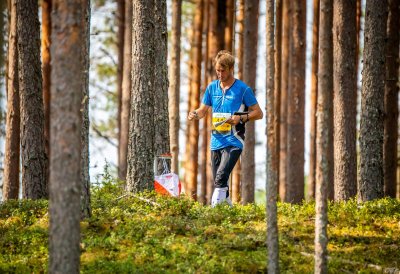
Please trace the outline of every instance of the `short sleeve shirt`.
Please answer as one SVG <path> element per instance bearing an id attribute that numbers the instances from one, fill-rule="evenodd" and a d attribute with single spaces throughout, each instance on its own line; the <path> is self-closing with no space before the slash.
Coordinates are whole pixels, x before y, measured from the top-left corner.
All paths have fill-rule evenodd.
<path id="1" fill-rule="evenodd" d="M 217 150 L 229 146 L 234 146 L 243 149 L 245 128 L 243 123 L 233 126 L 223 122 L 238 111 L 247 111 L 248 107 L 252 106 L 258 103 L 251 88 L 241 81 L 236 78 L 231 87 L 224 92 L 220 86 L 220 81 L 216 80 L 209 84 L 204 94 L 202 102 L 204 104 L 212 107 L 212 125 L 211 146 L 211 150 Z"/>

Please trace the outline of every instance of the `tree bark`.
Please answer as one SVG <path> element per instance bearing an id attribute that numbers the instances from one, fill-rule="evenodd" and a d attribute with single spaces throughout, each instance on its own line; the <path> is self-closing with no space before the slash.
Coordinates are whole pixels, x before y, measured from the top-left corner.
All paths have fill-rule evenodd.
<path id="1" fill-rule="evenodd" d="M 38 14 L 38 1 L 34 0 L 24 1 L 17 2 L 17 29 L 18 35 L 19 83 L 20 91 L 21 123 L 22 175 L 23 197 L 33 199 L 48 198 L 48 184 L 47 171 L 48 159 L 45 151 L 44 128 L 43 98 L 42 87 L 42 80 L 40 56 L 40 28 Z"/>
<path id="2" fill-rule="evenodd" d="M 357 160 L 356 143 L 357 87 L 357 73 L 356 69 L 357 51 L 356 47 L 357 43 L 356 20 L 356 0 L 339 0 L 334 2 L 334 36 L 333 37 L 335 62 L 334 63 L 334 117 L 334 159 L 334 179 L 335 201 L 347 200 L 355 196 L 357 192 Z"/>
<path id="3" fill-rule="evenodd" d="M 303 200 L 304 196 L 304 119 L 305 89 L 305 58 L 306 42 L 305 38 L 306 28 L 306 0 L 291 1 L 291 23 L 290 58 L 289 84 L 288 103 L 288 113 L 287 152 L 287 177 L 286 202 L 299 203 Z"/>
<path id="4" fill-rule="evenodd" d="M 171 38 L 171 60 L 169 74 L 170 78 L 169 93 L 169 118 L 170 126 L 169 130 L 170 132 L 170 143 L 172 158 L 172 163 L 171 168 L 172 172 L 179 174 L 179 142 L 180 112 L 179 108 L 180 98 L 180 58 L 181 48 L 180 44 L 181 34 L 182 0 L 172 0 L 172 15 Z"/>
<path id="5" fill-rule="evenodd" d="M 42 78 L 44 114 L 44 131 L 45 151 L 48 158 L 50 158 L 50 150 L 49 145 L 50 135 L 50 102 L 51 64 L 50 46 L 51 42 L 51 18 L 52 0 L 42 0 L 42 28 L 41 43 L 42 65 Z M 49 176 L 49 167 L 47 165 L 46 175 L 48 179 Z"/>
<path id="6" fill-rule="evenodd" d="M 6 27 L 7 25 L 7 1 L 0 1 L 0 33 L 1 31 L 0 40 L 0 90 L 7 90 L 6 70 L 7 66 L 5 61 L 6 61 L 5 51 L 6 45 L 6 35 L 8 35 Z M 0 138 L 2 146 L 6 135 L 5 131 L 6 119 L 6 112 L 4 100 L 7 100 L 7 92 L 1 92 L 0 95 Z M 2 201 L 3 191 L 2 193 L 3 187 L 3 183 L 4 169 L 0 171 L 0 202 Z M 0 151 L 0 167 L 4 168 L 4 151 Z"/>
<path id="7" fill-rule="evenodd" d="M 8 47 L 7 86 L 7 103 L 6 130 L 5 151 L 4 164 L 3 187 L 3 200 L 18 199 L 19 191 L 19 178 L 20 156 L 20 105 L 19 92 L 18 69 L 17 28 L 17 23 L 16 0 L 10 0 L 9 12 L 10 16 L 9 25 Z"/>
<path id="8" fill-rule="evenodd" d="M 202 50 L 203 8 L 203 0 L 198 0 L 196 4 L 194 26 L 193 44 L 192 53 L 192 70 L 191 74 L 192 78 L 190 87 L 191 91 L 190 101 L 191 109 L 197 109 L 200 105 L 201 70 L 202 54 Z M 199 125 L 199 121 L 192 121 L 189 127 L 189 138 L 188 142 L 189 146 L 189 150 L 185 173 L 186 191 L 187 195 L 197 201 L 197 185 L 198 163 L 198 153 Z"/>
<path id="9" fill-rule="evenodd" d="M 290 31 L 290 20 L 291 16 L 290 7 L 290 0 L 283 0 L 283 8 L 282 12 L 283 16 L 282 29 L 282 58 L 281 80 L 282 84 L 281 89 L 281 97 L 280 120 L 280 134 L 279 171 L 279 193 L 281 201 L 287 201 L 286 197 L 287 183 L 287 113 L 288 109 L 289 71 L 289 53 Z"/>
<path id="10" fill-rule="evenodd" d="M 307 189 L 307 200 L 311 200 L 315 198 L 316 162 L 316 117 L 318 94 L 318 62 L 319 40 L 319 27 L 320 5 L 320 0 L 313 0 L 313 40 L 312 57 L 311 80 L 311 88 L 310 92 L 311 96 L 310 101 L 310 142 L 309 171 Z"/>
<path id="11" fill-rule="evenodd" d="M 267 237 L 268 259 L 268 273 L 279 273 L 279 248 L 278 235 L 277 212 L 278 171 L 279 170 L 278 163 L 277 136 L 276 132 L 278 128 L 278 124 L 276 123 L 275 84 L 275 58 L 276 58 L 274 46 L 274 0 L 268 0 L 266 3 L 266 53 L 267 57 L 266 82 L 266 88 L 267 130 L 267 156 L 266 160 L 267 178 L 266 186 L 267 194 L 266 198 L 267 204 Z M 278 12 L 276 17 L 279 18 Z M 277 29 L 280 25 L 278 22 Z"/>
<path id="12" fill-rule="evenodd" d="M 399 32 L 398 28 L 400 25 L 400 0 L 389 0 L 389 10 L 387 24 L 386 61 L 385 101 L 384 140 L 384 150 L 383 154 L 384 162 L 384 191 L 385 195 L 396 199 L 396 181 L 397 159 L 398 119 L 399 114 L 398 103 L 398 96 L 399 88 L 397 83 L 399 74 Z"/>
<path id="13" fill-rule="evenodd" d="M 124 49 L 125 41 L 124 43 L 125 33 L 125 11 L 126 7 L 125 0 L 117 0 L 117 10 L 115 18 L 116 18 L 116 23 L 118 27 L 117 38 L 117 47 L 118 53 L 117 58 L 117 92 L 118 110 L 117 114 L 118 136 L 118 141 L 120 141 L 122 132 L 121 128 L 122 110 L 122 88 L 124 60 Z M 118 160 L 120 160 L 121 156 L 120 154 L 123 148 L 119 142 L 118 145 Z M 120 168 L 121 162 L 118 162 L 118 168 Z"/>
<path id="14" fill-rule="evenodd" d="M 224 34 L 224 49 L 230 51 L 228 52 L 232 52 L 234 48 L 234 21 L 235 5 L 235 1 L 233 0 L 226 0 L 226 24 Z"/>
<path id="15" fill-rule="evenodd" d="M 154 127 L 155 131 L 154 148 L 155 155 L 170 154 L 169 133 L 168 94 L 168 72 L 167 59 L 168 49 L 167 44 L 168 36 L 166 12 L 166 0 L 156 0 L 154 3 L 155 10 L 154 8 L 155 27 L 154 38 L 153 37 L 155 63 L 154 70 Z M 162 165 L 159 168 L 159 172 L 164 172 Z"/>
<path id="16" fill-rule="evenodd" d="M 333 46 L 332 39 L 333 11 L 333 0 L 321 0 L 320 7 L 320 25 L 319 38 L 318 95 L 317 125 L 316 148 L 316 183 L 315 196 L 316 200 L 315 237 L 315 262 L 314 273 L 328 273 L 327 251 L 328 237 L 327 233 L 328 213 L 328 190 L 331 179 L 331 171 L 333 167 L 331 160 L 332 151 L 331 146 L 333 137 L 332 132 L 333 84 Z"/>
<path id="17" fill-rule="evenodd" d="M 81 182 L 82 186 L 81 197 L 81 218 L 89 218 L 91 215 L 91 207 L 90 203 L 91 199 L 90 190 L 90 182 L 89 165 L 90 161 L 89 154 L 89 131 L 90 127 L 89 114 L 89 78 L 90 56 L 90 21 L 91 15 L 90 0 L 86 0 L 82 2 L 82 10 L 83 14 L 82 19 L 82 34 L 83 38 L 82 49 L 82 62 L 83 71 L 82 75 L 83 79 L 82 84 L 82 98 L 81 102 L 82 116 L 82 125 L 81 140 L 82 144 L 81 155 Z"/>
<path id="18" fill-rule="evenodd" d="M 244 42 L 243 49 L 244 47 L 243 58 L 243 80 L 253 91 L 256 95 L 256 79 L 258 32 L 259 0 L 251 0 L 245 1 L 244 12 Z M 242 160 L 241 164 L 242 172 L 242 203 L 244 204 L 253 203 L 255 194 L 255 156 L 254 152 L 255 148 L 255 122 L 250 122 L 246 124 L 246 135 L 244 149 L 242 155 Z"/>
<path id="19" fill-rule="evenodd" d="M 153 183 L 154 178 L 153 165 L 155 153 L 155 138 L 154 111 L 155 107 L 154 102 L 154 69 L 155 65 L 154 40 L 155 31 L 154 4 L 154 0 L 143 0 L 133 2 L 132 29 L 135 30 L 132 35 L 132 83 L 131 104 L 129 128 L 129 134 L 128 153 L 127 160 L 128 164 L 127 175 L 127 190 L 133 192 L 137 192 L 154 188 Z"/>
<path id="20" fill-rule="evenodd" d="M 119 142 L 119 163 L 118 167 L 119 175 L 120 180 L 126 180 L 127 168 L 127 154 L 128 150 L 129 128 L 129 115 L 130 111 L 131 89 L 131 81 L 132 41 L 132 1 L 126 0 L 125 7 L 124 47 L 123 68 L 121 98 L 122 102 L 120 115 L 121 119 Z"/>
<path id="21" fill-rule="evenodd" d="M 85 80 L 83 76 L 85 72 L 82 50 L 82 41 L 84 41 L 84 14 L 81 1 L 73 0 L 55 0 L 53 4 L 52 37 L 51 51 L 52 61 L 51 77 L 52 81 L 51 92 L 51 103 L 52 115 L 50 125 L 51 130 L 50 135 L 51 156 L 50 163 L 50 202 L 49 269 L 49 273 L 79 273 L 80 247 L 80 222 L 81 210 L 80 206 L 81 192 L 81 150 L 82 138 L 81 134 L 82 124 L 82 115 L 81 110 L 82 104 L 82 90 Z"/>
<path id="22" fill-rule="evenodd" d="M 358 199 L 361 201 L 366 201 L 384 197 L 383 150 L 384 122 L 384 102 L 385 80 L 385 46 L 387 19 L 387 0 L 366 0 L 364 49 L 363 58 L 364 62 L 362 86 L 361 111 L 360 124 L 360 166 L 359 170 L 360 174 L 358 184 Z"/>

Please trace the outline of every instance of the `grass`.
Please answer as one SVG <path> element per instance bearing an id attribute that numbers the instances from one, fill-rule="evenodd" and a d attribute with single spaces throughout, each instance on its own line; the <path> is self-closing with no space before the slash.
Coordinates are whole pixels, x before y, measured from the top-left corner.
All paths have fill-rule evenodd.
<path id="1" fill-rule="evenodd" d="M 110 180 L 101 187 L 94 187 L 92 201 L 93 217 L 81 222 L 81 273 L 265 273 L 267 261 L 265 207 L 254 205 L 210 208 L 185 198 L 178 199 L 158 196 L 154 193 L 144 193 L 135 197 L 129 196 L 119 199 L 115 199 L 124 194 L 120 187 Z M 393 199 L 383 199 L 358 205 L 354 200 L 344 203 L 333 203 L 329 205 L 329 273 L 380 273 L 391 268 L 400 269 L 400 201 Z M 0 205 L 0 273 L 36 273 L 47 272 L 48 256 L 48 201 L 21 200 L 8 202 Z M 295 205 L 280 203 L 278 207 L 280 240 L 280 269 L 282 273 L 313 273 L 314 218 L 315 214 L 314 203 Z M 157 203 L 152 204 L 142 199 Z"/>

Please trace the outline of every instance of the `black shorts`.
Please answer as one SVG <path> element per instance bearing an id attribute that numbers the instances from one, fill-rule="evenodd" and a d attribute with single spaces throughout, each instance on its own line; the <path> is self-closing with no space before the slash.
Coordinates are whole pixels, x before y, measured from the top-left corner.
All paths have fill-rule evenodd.
<path id="1" fill-rule="evenodd" d="M 218 150 L 211 151 L 211 159 L 212 169 L 214 181 L 214 186 L 219 188 L 224 187 L 228 187 L 228 182 L 230 174 L 232 171 L 241 154 L 242 149 L 237 147 L 229 146 Z"/>

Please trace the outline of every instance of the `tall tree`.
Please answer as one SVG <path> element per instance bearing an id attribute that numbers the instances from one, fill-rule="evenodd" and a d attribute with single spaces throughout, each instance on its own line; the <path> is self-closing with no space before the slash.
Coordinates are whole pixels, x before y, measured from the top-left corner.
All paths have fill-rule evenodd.
<path id="1" fill-rule="evenodd" d="M 168 72 L 167 59 L 168 49 L 167 45 L 168 37 L 166 11 L 166 0 L 155 0 L 154 6 L 155 6 L 153 18 L 154 17 L 155 29 L 153 41 L 155 56 L 154 73 L 154 120 L 155 138 L 154 149 L 155 155 L 165 154 L 170 152 L 169 135 L 168 94 Z"/>
<path id="2" fill-rule="evenodd" d="M 195 9 L 194 32 L 193 39 L 191 75 L 192 76 L 190 89 L 191 89 L 190 103 L 191 109 L 195 109 L 199 108 L 200 104 L 201 69 L 202 57 L 202 40 L 203 18 L 203 0 L 197 0 Z M 196 200 L 197 198 L 197 185 L 198 163 L 198 150 L 199 128 L 199 122 L 196 120 L 191 122 L 190 126 L 188 127 L 189 131 L 189 136 L 188 145 L 189 150 L 188 157 L 186 160 L 185 178 L 186 186 L 186 193 L 192 198 Z"/>
<path id="3" fill-rule="evenodd" d="M 49 138 L 50 128 L 50 84 L 51 80 L 50 76 L 51 72 L 51 58 L 50 54 L 51 32 L 51 18 L 52 0 L 43 0 L 41 5 L 42 23 L 41 45 L 42 67 L 42 77 L 44 116 L 44 129 L 45 151 L 49 159 L 50 151 L 49 144 L 50 136 Z M 49 174 L 49 169 L 47 165 L 46 175 L 48 178 Z"/>
<path id="4" fill-rule="evenodd" d="M 3 187 L 3 200 L 14 199 L 18 199 L 19 191 L 19 177 L 20 155 L 20 105 L 19 92 L 18 69 L 17 28 L 17 23 L 16 0 L 8 0 L 8 8 L 10 16 L 9 25 L 8 47 L 7 84 L 7 103 L 6 130 L 5 151 L 4 164 Z"/>
<path id="5" fill-rule="evenodd" d="M 129 140 L 129 115 L 130 111 L 131 89 L 131 69 L 132 53 L 132 1 L 126 0 L 125 7 L 125 17 L 124 46 L 123 48 L 124 50 L 122 80 L 122 86 L 121 95 L 122 99 L 120 115 L 120 124 L 119 145 L 118 150 L 119 148 L 118 158 L 119 156 L 118 171 L 120 180 L 126 180 L 127 166 L 128 138 Z"/>
<path id="6" fill-rule="evenodd" d="M 82 84 L 82 98 L 81 102 L 82 106 L 82 121 L 81 140 L 82 144 L 81 155 L 81 181 L 82 185 L 81 198 L 81 214 L 82 218 L 87 218 L 91 216 L 90 193 L 90 185 L 89 162 L 89 130 L 90 126 L 89 115 L 89 77 L 90 55 L 90 23 L 91 13 L 90 0 L 81 1 L 82 5 L 82 14 L 83 12 L 82 21 L 83 19 L 82 26 L 83 39 L 82 48 L 82 65 L 83 69 L 82 76 L 83 79 Z"/>
<path id="7" fill-rule="evenodd" d="M 172 48 L 170 56 L 171 60 L 169 74 L 169 113 L 170 129 L 169 127 L 170 135 L 170 144 L 172 156 L 172 162 L 171 169 L 173 173 L 178 173 L 179 169 L 179 135 L 180 117 L 179 113 L 180 91 L 180 58 L 181 48 L 180 44 L 181 34 L 181 24 L 182 4 L 182 0 L 172 0 L 172 14 L 171 37 L 171 48 Z"/>
<path id="8" fill-rule="evenodd" d="M 259 0 L 251 0 L 245 1 L 244 12 L 244 41 L 243 50 L 244 48 L 243 57 L 243 80 L 256 94 L 256 75 L 258 31 Z M 246 123 L 246 133 L 245 144 L 242 156 L 242 203 L 245 204 L 254 202 L 255 190 L 255 156 L 254 152 L 255 148 L 255 122 Z"/>
<path id="9" fill-rule="evenodd" d="M 356 0 L 339 0 L 334 2 L 334 13 L 333 17 L 334 33 L 333 39 L 335 60 L 334 65 L 334 125 L 334 153 L 335 157 L 334 166 L 335 173 L 334 178 L 335 200 L 347 200 L 355 196 L 357 192 L 357 169 L 356 165 L 357 161 L 356 146 L 356 127 L 357 77 L 356 64 L 357 56 L 356 41 L 357 37 L 356 26 Z"/>
<path id="10" fill-rule="evenodd" d="M 238 60 L 237 65 L 238 66 L 237 75 L 238 79 L 242 79 L 243 69 L 243 50 L 244 34 L 243 36 L 244 28 L 244 0 L 239 0 L 238 7 L 237 26 L 237 31 L 238 39 L 236 52 L 237 60 Z M 232 172 L 232 203 L 239 203 L 241 199 L 241 160 L 239 159 L 236 164 Z"/>
<path id="11" fill-rule="evenodd" d="M 364 62 L 362 86 L 360 129 L 360 162 L 358 186 L 358 199 L 362 201 L 370 200 L 383 197 L 384 193 L 383 154 L 384 116 L 385 66 L 385 46 L 387 19 L 387 0 L 366 0 L 364 48 L 363 58 Z"/>
<path id="12" fill-rule="evenodd" d="M 133 31 L 132 38 L 132 82 L 131 105 L 129 127 L 129 131 L 127 181 L 127 190 L 135 192 L 142 191 L 146 189 L 152 189 L 154 180 L 153 163 L 155 154 L 154 139 L 155 132 L 154 117 L 154 93 L 155 89 L 154 82 L 155 53 L 154 48 L 155 23 L 154 12 L 155 4 L 153 0 L 141 0 L 133 2 L 132 27 Z"/>
<path id="13" fill-rule="evenodd" d="M 387 24 L 386 57 L 386 70 L 385 93 L 385 108 L 384 141 L 384 149 L 383 153 L 384 165 L 384 189 L 385 195 L 395 198 L 396 196 L 396 181 L 397 159 L 398 119 L 399 112 L 398 105 L 398 96 L 399 88 L 397 83 L 399 74 L 399 32 L 398 28 L 400 25 L 400 0 L 389 0 L 389 10 Z"/>
<path id="14" fill-rule="evenodd" d="M 283 20 L 282 25 L 282 50 L 281 57 L 282 61 L 281 68 L 281 93 L 280 122 L 280 127 L 279 131 L 280 133 L 280 137 L 279 170 L 279 193 L 281 201 L 287 201 L 286 197 L 287 181 L 287 114 L 288 110 L 289 70 L 289 53 L 290 31 L 290 19 L 291 21 L 290 0 L 283 0 L 282 15 Z"/>
<path id="15" fill-rule="evenodd" d="M 333 105 L 332 101 L 333 97 L 333 53 L 332 36 L 333 14 L 333 0 L 321 0 L 320 7 L 320 15 L 319 19 L 320 23 L 319 39 L 318 92 L 317 132 L 316 141 L 316 149 L 317 153 L 316 162 L 316 181 L 315 196 L 316 200 L 315 237 L 315 262 L 314 273 L 328 273 L 327 254 L 327 248 L 328 240 L 327 229 L 328 217 L 327 213 L 328 209 L 328 188 L 331 181 L 331 171 L 333 167 L 331 160 L 332 148 L 331 150 L 332 138 L 332 111 Z"/>
<path id="16" fill-rule="evenodd" d="M 288 125 L 287 140 L 287 179 L 286 202 L 299 203 L 304 199 L 304 119 L 305 89 L 305 75 L 306 25 L 306 0 L 291 1 L 291 11 L 290 52 L 289 90 L 288 97 L 288 114 L 287 121 Z"/>
<path id="17" fill-rule="evenodd" d="M 124 43 L 125 33 L 125 8 L 126 10 L 125 4 L 125 0 L 117 0 L 117 9 L 115 19 L 116 17 L 116 23 L 118 27 L 117 36 L 117 90 L 118 110 L 117 114 L 118 136 L 118 141 L 122 140 L 121 139 L 121 133 L 122 135 L 121 127 L 121 123 L 122 115 L 121 117 L 122 107 L 122 89 L 123 73 L 124 53 L 124 49 L 125 41 Z M 119 142 L 118 143 L 118 160 L 121 160 L 120 154 L 123 148 Z M 122 162 L 118 162 L 118 169 L 120 166 Z"/>
<path id="18" fill-rule="evenodd" d="M 235 1 L 233 0 L 227 0 L 226 3 L 226 24 L 224 34 L 224 49 L 229 51 L 232 52 L 234 44 L 234 23 Z"/>
<path id="19" fill-rule="evenodd" d="M 0 1 L 0 33 L 1 31 L 0 40 L 0 90 L 7 90 L 6 69 L 7 66 L 5 61 L 6 61 L 5 51 L 6 47 L 6 40 L 7 42 L 6 36 L 8 35 L 6 27 L 7 25 L 7 1 Z M 0 95 L 0 143 L 3 144 L 5 137 L 6 112 L 4 100 L 7 100 L 6 92 L 1 92 Z M 3 172 L 0 172 L 0 201 L 2 200 L 3 178 Z M 4 166 L 4 151 L 0 151 L 0 167 L 3 168 Z"/>
<path id="20" fill-rule="evenodd" d="M 42 89 L 42 78 L 40 56 L 40 27 L 38 15 L 38 1 L 34 0 L 24 1 L 17 2 L 18 60 L 18 69 L 20 94 L 21 120 L 21 145 L 22 153 L 21 157 L 22 165 L 22 175 L 23 197 L 33 199 L 48 198 L 48 185 L 47 170 L 48 160 L 45 152 L 44 131 L 43 96 Z"/>
<path id="21" fill-rule="evenodd" d="M 50 123 L 50 145 L 51 149 L 50 168 L 50 200 L 49 273 L 79 273 L 80 248 L 80 225 L 81 173 L 82 115 L 81 111 L 82 91 L 85 80 L 83 76 L 86 68 L 82 59 L 82 43 L 87 43 L 84 34 L 85 12 L 82 8 L 82 1 L 74 0 L 54 0 L 53 5 L 51 54 L 52 58 L 51 84 L 51 103 L 52 115 Z"/>
<path id="22" fill-rule="evenodd" d="M 307 200 L 315 199 L 315 191 L 316 169 L 316 120 L 317 122 L 316 114 L 317 110 L 318 90 L 318 65 L 319 33 L 320 0 L 313 0 L 313 24 L 312 57 L 311 79 L 310 94 L 310 146 L 309 167 L 309 171 L 307 189 Z"/>
<path id="23" fill-rule="evenodd" d="M 268 259 L 268 273 L 279 273 L 279 247 L 278 236 L 277 213 L 278 169 L 278 163 L 277 136 L 276 132 L 278 129 L 276 121 L 275 86 L 275 64 L 274 35 L 274 0 L 266 0 L 266 50 L 267 54 L 266 85 L 267 132 L 267 156 L 266 160 L 267 178 L 266 186 L 267 194 L 266 200 L 267 202 L 267 237 Z M 278 22 L 277 29 L 280 25 Z"/>

